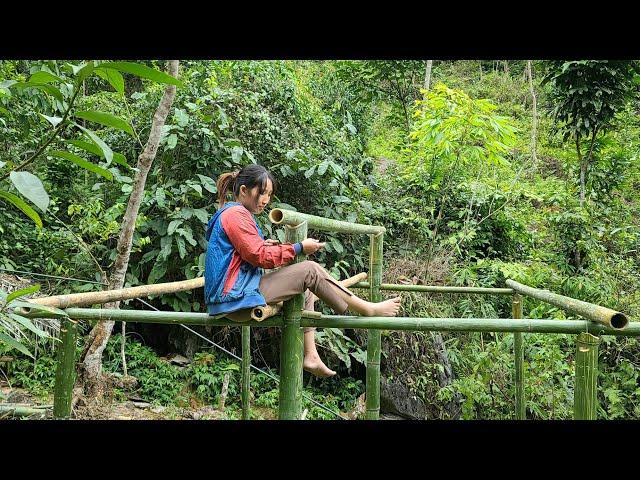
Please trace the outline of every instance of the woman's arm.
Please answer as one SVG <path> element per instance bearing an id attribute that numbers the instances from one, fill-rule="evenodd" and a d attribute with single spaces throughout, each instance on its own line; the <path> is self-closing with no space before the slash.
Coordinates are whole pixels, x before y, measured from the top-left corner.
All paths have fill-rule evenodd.
<path id="1" fill-rule="evenodd" d="M 271 269 L 290 263 L 295 258 L 298 249 L 291 244 L 269 244 L 258 234 L 253 217 L 250 212 L 241 206 L 234 206 L 222 213 L 220 221 L 225 232 L 242 259 L 255 266 Z"/>

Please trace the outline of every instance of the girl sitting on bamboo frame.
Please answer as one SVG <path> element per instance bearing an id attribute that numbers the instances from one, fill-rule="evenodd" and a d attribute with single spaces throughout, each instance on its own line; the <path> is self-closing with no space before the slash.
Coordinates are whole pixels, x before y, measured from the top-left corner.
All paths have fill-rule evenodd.
<path id="1" fill-rule="evenodd" d="M 349 310 L 365 316 L 396 316 L 402 300 L 398 296 L 381 302 L 370 302 L 360 298 L 338 283 L 325 269 L 315 262 L 309 260 L 287 266 L 300 254 L 313 254 L 326 245 L 311 237 L 294 244 L 288 243 L 280 244 L 277 240 L 265 239 L 253 215 L 262 213 L 269 202 L 276 186 L 275 178 L 263 166 L 251 164 L 238 171 L 225 173 L 218 178 L 217 185 L 219 209 L 209 221 L 206 234 L 208 245 L 205 267 L 205 298 L 209 315 L 223 314 L 235 321 L 248 321 L 252 308 L 284 301 L 298 294 L 305 294 L 305 310 L 314 310 L 314 301 L 320 298 L 340 316 Z M 304 328 L 304 352 L 303 369 L 319 377 L 333 376 L 336 372 L 328 368 L 320 358 L 316 349 L 314 328 Z M 227 192 L 232 192 L 234 200 L 230 202 L 226 201 Z M 282 267 L 264 274 L 263 269 L 272 269 Z"/>

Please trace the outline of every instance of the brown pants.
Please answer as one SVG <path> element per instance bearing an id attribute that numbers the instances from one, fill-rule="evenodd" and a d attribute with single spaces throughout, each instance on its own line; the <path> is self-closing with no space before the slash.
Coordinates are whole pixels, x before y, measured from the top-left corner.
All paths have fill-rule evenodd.
<path id="1" fill-rule="evenodd" d="M 317 298 L 321 299 L 339 315 L 346 312 L 348 305 L 339 294 L 338 289 L 352 296 L 350 291 L 340 285 L 325 269 L 315 262 L 311 261 L 304 261 L 299 263 L 282 267 L 278 270 L 267 273 L 262 276 L 259 286 L 259 290 L 268 304 L 273 304 L 290 299 L 297 294 L 305 293 L 305 310 L 314 310 L 314 303 Z M 251 310 L 235 312 L 227 316 L 236 321 L 247 321 Z M 305 327 L 304 332 L 316 329 L 312 327 Z"/>

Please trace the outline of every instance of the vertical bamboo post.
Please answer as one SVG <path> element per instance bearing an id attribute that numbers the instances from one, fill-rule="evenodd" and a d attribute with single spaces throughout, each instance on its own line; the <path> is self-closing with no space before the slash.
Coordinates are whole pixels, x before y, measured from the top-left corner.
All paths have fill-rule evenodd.
<path id="1" fill-rule="evenodd" d="M 75 381 L 75 352 L 77 333 L 77 322 L 68 318 L 61 319 L 60 334 L 61 343 L 57 347 L 57 362 L 55 378 L 53 416 L 58 419 L 70 417 L 73 388 Z"/>
<path id="2" fill-rule="evenodd" d="M 300 418 L 302 402 L 303 356 L 303 334 L 300 325 L 301 314 L 304 302 L 304 295 L 300 294 L 283 303 L 283 324 L 280 357 L 279 419 L 284 420 L 296 420 Z M 304 240 L 307 235 L 307 223 L 303 222 L 295 227 L 285 226 L 285 237 L 287 242 L 295 243 Z M 295 263 L 304 260 L 304 255 L 297 255 Z"/>
<path id="3" fill-rule="evenodd" d="M 575 365 L 574 409 L 574 419 L 579 420 L 595 420 L 597 416 L 597 385 L 598 363 L 598 351 L 600 338 L 585 332 L 581 332 L 576 339 L 577 347 Z"/>
<path id="4" fill-rule="evenodd" d="M 377 420 L 379 417 L 380 405 L 380 369 L 381 347 L 381 330 L 368 329 L 366 379 L 366 408 L 365 419 L 370 420 Z M 381 301 L 380 286 L 382 282 L 383 242 L 383 233 L 370 235 L 370 301 L 375 302 Z"/>
<path id="5" fill-rule="evenodd" d="M 242 326 L 242 389 L 241 393 L 242 409 L 242 420 L 250 420 L 250 371 L 251 361 L 250 338 L 250 326 Z"/>
<path id="6" fill-rule="evenodd" d="M 515 377 L 515 397 L 516 419 L 521 420 L 526 419 L 526 407 L 524 395 L 524 358 L 522 333 L 514 331 Z M 523 315 L 523 297 L 518 294 L 514 294 L 512 298 L 512 318 L 517 319 L 521 319 Z"/>

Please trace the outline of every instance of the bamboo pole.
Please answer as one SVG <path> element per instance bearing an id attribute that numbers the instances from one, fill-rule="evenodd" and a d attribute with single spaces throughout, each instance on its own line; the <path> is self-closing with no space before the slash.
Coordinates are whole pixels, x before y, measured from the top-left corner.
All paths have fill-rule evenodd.
<path id="1" fill-rule="evenodd" d="M 378 330 L 368 330 L 367 353 L 366 376 L 366 406 L 365 419 L 370 420 L 377 420 L 379 417 L 380 405 L 380 369 L 381 347 L 381 332 Z M 382 278 L 383 250 L 383 232 L 375 235 L 370 235 L 370 272 L 371 276 L 370 289 L 370 302 L 380 302 L 382 297 L 380 291 L 380 286 Z"/>
<path id="2" fill-rule="evenodd" d="M 301 314 L 300 326 L 305 327 L 395 330 L 402 331 L 467 331 L 578 334 L 582 332 L 587 332 L 597 335 L 630 336 L 640 336 L 640 322 L 631 322 L 625 330 L 615 329 L 587 320 L 526 319 L 445 318 L 394 317 L 370 317 L 335 315 L 323 315 L 318 312 L 309 312 L 309 318 L 304 310 Z M 69 308 L 65 310 L 71 319 L 90 321 L 111 320 L 137 323 L 198 325 L 213 326 L 239 326 L 237 322 L 218 316 L 211 316 L 205 313 L 107 309 Z M 276 316 L 262 322 L 250 321 L 241 324 L 252 327 L 283 327 L 282 316 Z M 51 318 L 42 312 L 32 313 L 25 315 L 31 318 Z"/>
<path id="3" fill-rule="evenodd" d="M 353 223 L 325 218 L 284 209 L 274 208 L 269 215 L 269 220 L 275 224 L 281 224 L 293 226 L 306 222 L 309 229 L 352 234 L 377 234 L 385 232 L 385 228 L 381 226 L 373 226 Z"/>
<path id="4" fill-rule="evenodd" d="M 432 286 L 422 285 L 385 284 L 384 283 L 380 285 L 380 290 L 391 291 L 427 292 L 434 293 L 447 293 L 470 294 L 490 294 L 511 295 L 515 292 L 510 288 L 495 288 L 473 287 Z M 360 282 L 352 286 L 352 288 L 364 288 L 369 289 L 371 285 L 367 282 Z"/>
<path id="5" fill-rule="evenodd" d="M 57 347 L 57 361 L 55 378 L 54 397 L 54 405 L 53 412 L 54 418 L 69 418 L 71 414 L 71 408 L 73 388 L 75 381 L 75 354 L 77 330 L 77 321 L 66 318 L 61 320 L 60 333 L 60 338 L 61 342 Z"/>
<path id="6" fill-rule="evenodd" d="M 303 333 L 300 327 L 301 315 L 304 303 L 304 294 L 299 294 L 284 302 L 283 309 L 283 324 L 280 357 L 279 417 L 282 420 L 296 420 L 300 418 L 302 402 L 303 356 Z M 285 237 L 287 242 L 295 243 L 304 240 L 307 235 L 307 223 L 302 223 L 294 227 L 286 226 Z M 305 259 L 305 255 L 297 255 L 293 263 L 297 263 Z"/>
<path id="7" fill-rule="evenodd" d="M 250 371 L 251 361 L 250 338 L 250 326 L 242 326 L 242 389 L 241 393 L 242 403 L 242 420 L 250 420 Z"/>
<path id="8" fill-rule="evenodd" d="M 524 362 L 523 341 L 521 332 L 514 332 L 514 339 L 515 373 L 515 397 L 516 419 L 521 420 L 526 420 L 526 407 L 524 395 Z M 514 294 L 512 300 L 512 318 L 521 320 L 523 312 L 523 297 L 518 294 Z"/>
<path id="9" fill-rule="evenodd" d="M 256 307 L 251 310 L 251 318 L 256 321 L 262 321 L 273 316 L 278 314 L 281 310 L 283 301 L 276 304 Z M 367 272 L 363 272 L 338 282 L 341 285 L 347 288 L 367 278 Z M 305 311 L 308 314 L 313 312 L 311 311 Z"/>
<path id="10" fill-rule="evenodd" d="M 512 280 L 506 280 L 507 286 L 513 289 L 520 294 L 534 298 L 580 315 L 591 320 L 615 329 L 623 329 L 627 327 L 629 323 L 628 317 L 624 314 L 608 308 L 553 293 L 547 290 L 538 289 L 521 284 Z"/>
<path id="11" fill-rule="evenodd" d="M 579 420 L 595 420 L 597 417 L 597 409 L 598 405 L 597 398 L 598 351 L 600 338 L 584 332 L 579 334 L 576 340 L 577 348 L 575 364 L 574 409 L 574 419 Z"/>
<path id="12" fill-rule="evenodd" d="M 51 408 L 50 406 L 38 406 L 15 404 L 0 404 L 0 419 L 6 417 L 24 417 L 37 416 L 44 417 Z"/>
<path id="13" fill-rule="evenodd" d="M 204 277 L 194 278 L 194 279 L 176 282 L 171 282 L 110 290 L 62 295 L 29 299 L 33 303 L 60 308 L 76 307 L 93 305 L 130 299 L 172 293 L 200 288 L 204 286 Z"/>

